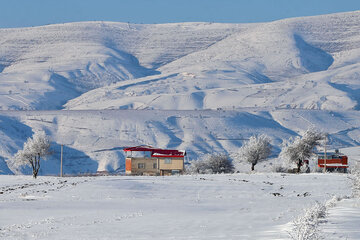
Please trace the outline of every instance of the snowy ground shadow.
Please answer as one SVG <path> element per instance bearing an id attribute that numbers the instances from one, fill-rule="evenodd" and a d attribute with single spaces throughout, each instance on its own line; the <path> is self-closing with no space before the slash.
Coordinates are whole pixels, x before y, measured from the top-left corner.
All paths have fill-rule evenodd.
<path id="1" fill-rule="evenodd" d="M 133 83 L 128 84 L 123 86 L 118 87 L 117 90 L 124 90 L 130 87 L 132 87 L 137 86 L 150 84 L 150 83 L 159 81 L 169 79 L 167 78 L 172 78 L 178 75 L 179 74 L 171 74 L 169 75 L 157 78 L 153 78 L 148 80 L 140 81 Z"/>
<path id="2" fill-rule="evenodd" d="M 20 149 L 21 149 L 26 139 L 32 136 L 32 129 L 28 126 L 22 123 L 14 118 L 0 115 L 0 137 L 1 135 L 0 142 L 0 174 L 14 174 L 11 170 L 11 166 L 8 166 L 7 160 L 13 156 Z"/>
<path id="3" fill-rule="evenodd" d="M 63 147 L 63 174 L 75 174 L 95 173 L 98 168 L 98 162 L 93 160 L 87 155 L 83 152 L 65 145 Z M 39 175 L 59 175 L 60 171 L 61 153 L 61 145 L 54 143 L 52 143 L 51 149 L 52 155 L 47 157 L 47 159 L 42 161 L 40 170 L 39 171 Z"/>
<path id="4" fill-rule="evenodd" d="M 341 91 L 347 93 L 348 96 L 353 100 L 357 102 L 357 104 L 354 109 L 355 110 L 360 110 L 360 89 L 355 89 L 351 88 L 351 86 L 346 84 L 342 84 L 334 83 L 329 82 L 329 83 L 332 87 Z"/>
<path id="5" fill-rule="evenodd" d="M 139 61 L 135 56 L 128 53 L 124 51 L 118 49 L 115 43 L 110 39 L 106 39 L 104 43 L 105 47 L 106 47 L 112 50 L 117 55 L 109 54 L 112 57 L 107 61 L 104 63 L 111 65 L 116 69 L 119 64 L 122 66 L 126 67 L 127 70 L 136 78 L 160 74 L 160 72 L 155 70 L 155 68 L 151 69 L 145 67 L 141 65 Z"/>
<path id="6" fill-rule="evenodd" d="M 81 91 L 76 90 L 76 86 L 73 84 L 66 78 L 56 73 L 52 73 L 49 80 L 49 86 L 53 87 L 54 91 L 46 92 L 44 93 L 43 97 L 40 98 L 38 103 L 35 107 L 35 109 L 40 110 L 61 110 L 63 105 L 68 101 L 81 95 Z"/>
<path id="7" fill-rule="evenodd" d="M 297 136 L 298 134 L 290 129 L 286 128 L 278 123 L 274 119 L 245 112 L 240 112 L 235 115 L 231 118 L 226 119 L 227 126 L 232 126 L 228 129 L 230 133 L 235 134 L 236 132 L 232 129 L 237 129 L 240 131 L 241 135 L 244 139 L 244 140 L 248 139 L 252 135 L 258 135 L 265 134 L 271 136 L 275 136 L 272 143 L 274 147 L 272 152 L 277 154 L 281 151 L 280 147 L 283 140 L 281 139 L 287 139 L 291 136 Z M 240 147 L 244 142 L 238 142 Z"/>
<path id="8" fill-rule="evenodd" d="M 294 36 L 294 41 L 295 39 L 296 46 L 299 50 L 300 60 L 303 67 L 310 72 L 315 72 L 324 71 L 326 70 L 331 66 L 334 61 L 333 57 L 329 54 L 321 49 L 313 46 L 304 41 L 304 39 L 300 36 L 296 34 Z"/>
<path id="9" fill-rule="evenodd" d="M 8 167 L 4 158 L 0 156 L 0 175 L 11 175 L 13 174 L 11 170 Z"/>

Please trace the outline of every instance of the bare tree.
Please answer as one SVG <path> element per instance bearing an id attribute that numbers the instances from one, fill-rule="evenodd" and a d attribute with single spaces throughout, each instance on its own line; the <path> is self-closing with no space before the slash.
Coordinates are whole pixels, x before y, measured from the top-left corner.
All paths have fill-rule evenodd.
<path id="1" fill-rule="evenodd" d="M 311 157 L 313 154 L 314 147 L 320 144 L 320 140 L 324 139 L 324 134 L 321 133 L 313 130 L 307 130 L 302 137 L 296 137 L 293 141 L 289 140 L 290 141 L 286 142 L 280 154 L 281 157 L 287 160 L 291 163 L 295 163 L 297 166 L 297 172 L 299 173 L 301 167 L 306 159 Z"/>
<path id="2" fill-rule="evenodd" d="M 24 165 L 31 165 L 33 173 L 33 177 L 36 179 L 37 176 L 40 168 L 40 159 L 50 154 L 49 150 L 50 146 L 50 142 L 48 136 L 46 136 L 44 132 L 37 132 L 31 137 L 33 138 L 28 138 L 24 145 L 23 150 L 20 150 L 16 153 L 15 158 L 15 165 L 19 166 Z"/>
<path id="3" fill-rule="evenodd" d="M 261 135 L 259 136 L 251 136 L 249 140 L 240 148 L 240 161 L 244 160 L 249 163 L 251 164 L 251 170 L 254 171 L 254 168 L 257 163 L 263 161 L 267 159 L 271 153 L 272 146 L 271 146 L 269 137 L 265 135 Z"/>

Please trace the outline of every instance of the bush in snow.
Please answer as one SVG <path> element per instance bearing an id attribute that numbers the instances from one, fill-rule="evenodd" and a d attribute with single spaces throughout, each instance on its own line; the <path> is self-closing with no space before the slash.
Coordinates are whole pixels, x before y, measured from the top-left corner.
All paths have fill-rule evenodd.
<path id="1" fill-rule="evenodd" d="M 190 166 L 188 167 L 186 171 L 189 173 L 194 174 L 199 173 L 201 174 L 210 173 L 209 170 L 207 163 L 202 159 L 200 160 L 194 160 L 190 162 Z"/>
<path id="2" fill-rule="evenodd" d="M 251 164 L 251 170 L 254 171 L 254 168 L 257 163 L 266 160 L 270 154 L 272 146 L 271 146 L 269 137 L 265 135 L 261 135 L 259 136 L 251 136 L 249 140 L 240 148 L 239 155 L 240 158 L 239 161 L 245 161 Z"/>
<path id="3" fill-rule="evenodd" d="M 293 226 L 292 232 L 289 233 L 291 239 L 296 240 L 312 240 L 321 239 L 323 238 L 319 235 L 318 226 L 319 222 L 319 218 L 324 218 L 326 214 L 326 208 L 323 204 L 316 203 L 313 207 L 305 210 L 305 214 L 298 217 L 292 222 Z"/>
<path id="4" fill-rule="evenodd" d="M 353 196 L 360 198 L 360 170 L 358 166 L 356 166 L 356 168 L 352 170 L 352 174 L 353 184 L 352 188 Z"/>
<path id="5" fill-rule="evenodd" d="M 327 209 L 334 207 L 343 197 L 334 196 L 324 204 L 319 204 L 321 203 L 316 202 L 314 206 L 310 208 L 306 209 L 304 214 L 298 217 L 292 222 L 293 226 L 292 230 L 289 234 L 292 240 L 311 240 L 324 239 L 320 232 L 318 228 L 319 223 L 321 223 L 325 218 L 327 214 Z"/>
<path id="6" fill-rule="evenodd" d="M 285 159 L 289 162 L 291 163 L 295 163 L 297 166 L 297 172 L 299 173 L 304 162 L 304 160 L 308 159 L 313 155 L 313 151 L 315 147 L 315 146 L 319 145 L 320 141 L 324 138 L 324 134 L 311 130 L 307 130 L 302 137 L 296 137 L 293 141 L 289 140 L 290 141 L 286 142 L 280 154 L 280 158 L 284 158 Z"/>
<path id="7" fill-rule="evenodd" d="M 207 161 L 209 167 L 213 173 L 231 173 L 234 171 L 234 167 L 232 162 L 228 155 L 224 154 L 220 154 L 216 155 L 212 155 L 208 156 Z"/>
<path id="8" fill-rule="evenodd" d="M 356 173 L 354 173 L 353 186 L 353 195 L 356 197 L 360 198 L 360 173 L 358 172 Z"/>
<path id="9" fill-rule="evenodd" d="M 190 167 L 190 172 L 193 173 L 207 174 L 218 173 L 231 173 L 234 171 L 234 167 L 231 160 L 228 155 L 224 154 L 218 154 L 214 155 L 206 155 L 203 159 L 195 161 L 192 161 Z"/>
<path id="10" fill-rule="evenodd" d="M 33 177 L 36 178 L 38 174 L 38 172 L 40 168 L 40 159 L 50 154 L 49 150 L 50 146 L 50 142 L 48 137 L 46 136 L 44 132 L 37 132 L 31 137 L 33 138 L 28 138 L 24 145 L 23 150 L 19 150 L 17 153 L 16 152 L 14 165 L 17 166 L 27 165 L 31 165 L 33 173 Z"/>

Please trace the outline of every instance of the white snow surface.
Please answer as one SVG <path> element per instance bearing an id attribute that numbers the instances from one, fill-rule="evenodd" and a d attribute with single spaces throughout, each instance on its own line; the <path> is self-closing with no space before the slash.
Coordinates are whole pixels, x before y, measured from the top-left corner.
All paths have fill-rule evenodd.
<path id="1" fill-rule="evenodd" d="M 153 24 L 136 24 L 105 22 L 85 22 L 60 24 L 28 28 L 0 29 L 0 108 L 5 109 L 30 109 L 34 110 L 77 109 L 180 109 L 186 110 L 249 107 L 274 107 L 337 110 L 358 109 L 360 34 L 360 11 L 311 17 L 294 18 L 265 23 L 251 24 L 189 23 Z"/>
<path id="2" fill-rule="evenodd" d="M 35 181 L 29 176 L 0 176 L 0 238 L 9 240 L 16 239 L 143 239 L 289 239 L 289 231 L 291 231 L 291 221 L 298 215 L 302 214 L 305 208 L 311 208 L 317 201 L 322 203 L 334 196 L 346 196 L 350 194 L 349 186 L 351 183 L 346 174 L 291 174 L 257 173 L 251 174 L 202 175 L 190 175 L 163 177 L 118 176 L 98 177 L 74 177 L 70 178 L 40 177 Z M 358 232 L 352 234 L 350 239 L 356 239 L 360 236 Z M 330 219 L 334 219 L 331 212 Z"/>
<path id="3" fill-rule="evenodd" d="M 325 235 L 327 239 L 360 239 L 360 231 L 359 227 L 360 221 L 360 199 L 344 199 L 337 204 L 334 208 L 329 209 L 328 216 L 325 223 L 321 225 L 321 230 Z"/>

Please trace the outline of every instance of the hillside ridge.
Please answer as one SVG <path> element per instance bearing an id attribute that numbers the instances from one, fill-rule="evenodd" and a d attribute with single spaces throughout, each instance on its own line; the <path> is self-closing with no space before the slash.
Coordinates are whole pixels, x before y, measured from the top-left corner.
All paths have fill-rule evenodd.
<path id="1" fill-rule="evenodd" d="M 345 13 L 287 19 L 264 23 L 242 24 L 208 23 L 177 23 L 148 25 L 106 22 L 69 23 L 19 29 L 0 29 L 0 174 L 17 173 L 27 173 L 27 168 L 15 169 L 11 163 L 15 154 L 35 131 L 44 130 L 51 138 L 55 154 L 45 164 L 41 174 L 58 174 L 60 144 L 66 144 L 67 161 L 66 167 L 70 173 L 104 171 L 122 171 L 124 164 L 123 147 L 145 144 L 162 148 L 186 149 L 190 160 L 201 158 L 204 154 L 216 152 L 226 153 L 233 157 L 244 142 L 235 139 L 246 139 L 253 135 L 266 133 L 271 138 L 274 149 L 272 156 L 276 157 L 284 140 L 301 134 L 310 127 L 329 134 L 329 145 L 333 147 L 355 147 L 359 144 L 360 130 L 359 114 L 360 98 L 360 11 Z M 260 169 L 270 169 L 266 162 Z"/>

